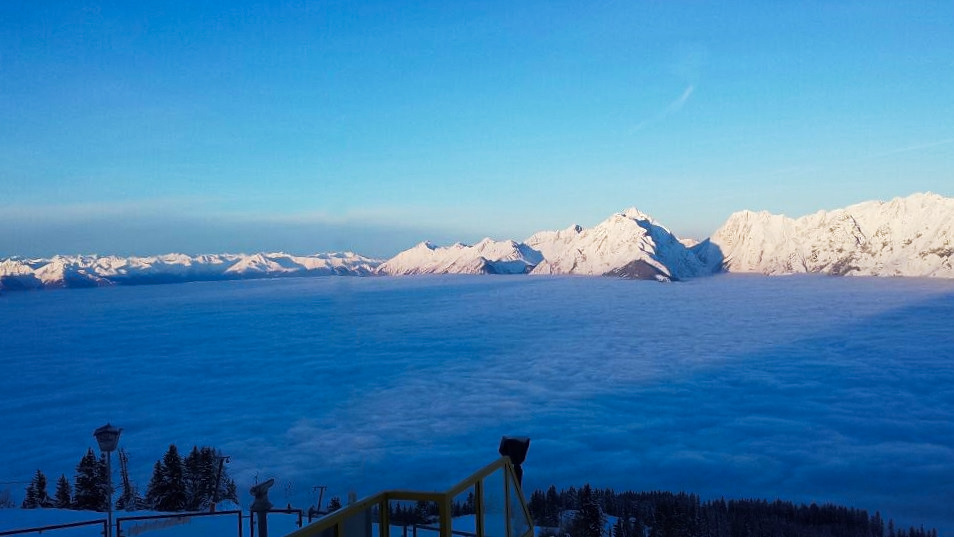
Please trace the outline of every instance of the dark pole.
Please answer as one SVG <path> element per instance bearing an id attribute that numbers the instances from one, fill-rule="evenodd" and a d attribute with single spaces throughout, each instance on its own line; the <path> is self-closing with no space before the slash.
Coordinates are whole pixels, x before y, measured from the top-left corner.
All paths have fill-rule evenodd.
<path id="1" fill-rule="evenodd" d="M 229 456 L 216 455 L 219 462 L 216 480 L 215 485 L 213 492 L 212 500 L 210 512 L 215 512 L 217 502 L 219 501 L 219 492 L 222 472 L 223 472 L 224 463 L 230 461 Z"/>

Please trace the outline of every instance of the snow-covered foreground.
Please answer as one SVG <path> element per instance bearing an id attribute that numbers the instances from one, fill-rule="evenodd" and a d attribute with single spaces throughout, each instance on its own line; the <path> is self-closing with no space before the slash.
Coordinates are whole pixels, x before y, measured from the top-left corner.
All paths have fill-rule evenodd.
<path id="1" fill-rule="evenodd" d="M 86 448 L 94 445 L 92 430 L 108 421 L 125 429 L 120 442 L 129 453 L 133 478 L 144 488 L 155 462 L 171 442 L 186 450 L 194 444 L 216 446 L 232 457 L 231 469 L 247 507 L 247 488 L 255 479 L 278 478 L 271 497 L 276 505 L 308 506 L 314 484 L 330 485 L 327 495 L 368 494 L 384 488 L 443 489 L 494 458 L 501 434 L 526 434 L 533 439 L 525 468 L 527 488 L 590 483 L 598 487 L 686 490 L 708 497 L 759 497 L 839 503 L 876 511 L 902 522 L 937 526 L 943 535 L 954 532 L 949 500 L 954 493 L 954 351 L 954 281 L 944 280 L 721 276 L 668 285 L 603 278 L 454 277 L 334 278 L 218 282 L 76 290 L 59 293 L 10 293 L 0 298 L 0 388 L 4 396 L 0 481 L 27 481 L 39 467 L 54 481 L 62 472 L 71 477 Z M 23 484 L 8 487 L 22 500 Z"/>

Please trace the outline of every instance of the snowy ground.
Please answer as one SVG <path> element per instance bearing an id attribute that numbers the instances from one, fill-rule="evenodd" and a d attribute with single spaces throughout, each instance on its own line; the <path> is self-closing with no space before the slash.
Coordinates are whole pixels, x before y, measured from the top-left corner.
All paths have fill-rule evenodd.
<path id="1" fill-rule="evenodd" d="M 125 429 L 120 443 L 128 450 L 134 479 L 144 488 L 154 463 L 169 446 L 214 445 L 232 456 L 231 470 L 247 505 L 247 489 L 254 479 L 278 478 L 272 501 L 302 507 L 313 501 L 312 485 L 329 484 L 329 495 L 368 494 L 383 488 L 443 489 L 494 458 L 501 434 L 525 434 L 533 438 L 525 471 L 528 488 L 589 483 L 599 487 L 686 490 L 708 497 L 758 497 L 840 503 L 876 511 L 902 522 L 937 526 L 942 534 L 954 532 L 948 500 L 954 493 L 954 397 L 954 281 L 935 280 L 725 276 L 668 285 L 597 278 L 494 277 L 354 278 L 229 282 L 4 294 L 0 302 L 0 391 L 5 394 L 0 481 L 27 481 L 38 467 L 53 481 L 63 472 L 70 477 L 86 448 L 94 445 L 92 430 L 108 421 Z M 23 485 L 8 487 L 22 500 Z"/>

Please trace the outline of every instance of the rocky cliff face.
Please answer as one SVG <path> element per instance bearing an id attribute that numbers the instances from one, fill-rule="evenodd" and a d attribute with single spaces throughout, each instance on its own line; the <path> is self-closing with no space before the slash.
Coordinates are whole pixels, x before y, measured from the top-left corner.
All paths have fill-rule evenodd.
<path id="1" fill-rule="evenodd" d="M 755 272 L 767 274 L 820 273 L 835 275 L 910 276 L 954 278 L 954 199 L 928 193 L 893 199 L 887 202 L 870 201 L 831 211 L 822 211 L 795 219 L 763 212 L 742 211 L 733 214 L 708 242 L 693 248 L 699 257 L 716 252 L 721 253 L 723 267 L 730 272 Z M 712 267 L 719 255 L 714 255 L 707 263 Z"/>

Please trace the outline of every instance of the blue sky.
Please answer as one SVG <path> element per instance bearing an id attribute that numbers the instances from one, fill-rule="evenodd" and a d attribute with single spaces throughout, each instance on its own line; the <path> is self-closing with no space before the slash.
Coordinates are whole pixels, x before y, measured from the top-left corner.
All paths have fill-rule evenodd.
<path id="1" fill-rule="evenodd" d="M 954 196 L 954 4 L 947 2 L 704 3 L 700 2 L 457 2 L 373 3 L 233 2 L 1 3 L 0 16 L 0 256 L 63 253 L 133 254 L 276 250 L 304 253 L 346 248 L 371 255 L 390 255 L 423 239 L 475 241 L 484 236 L 521 239 L 538 230 L 596 224 L 613 212 L 636 205 L 682 236 L 705 237 L 736 209 L 764 209 L 794 216 L 871 199 L 887 199 L 921 190 Z"/>

